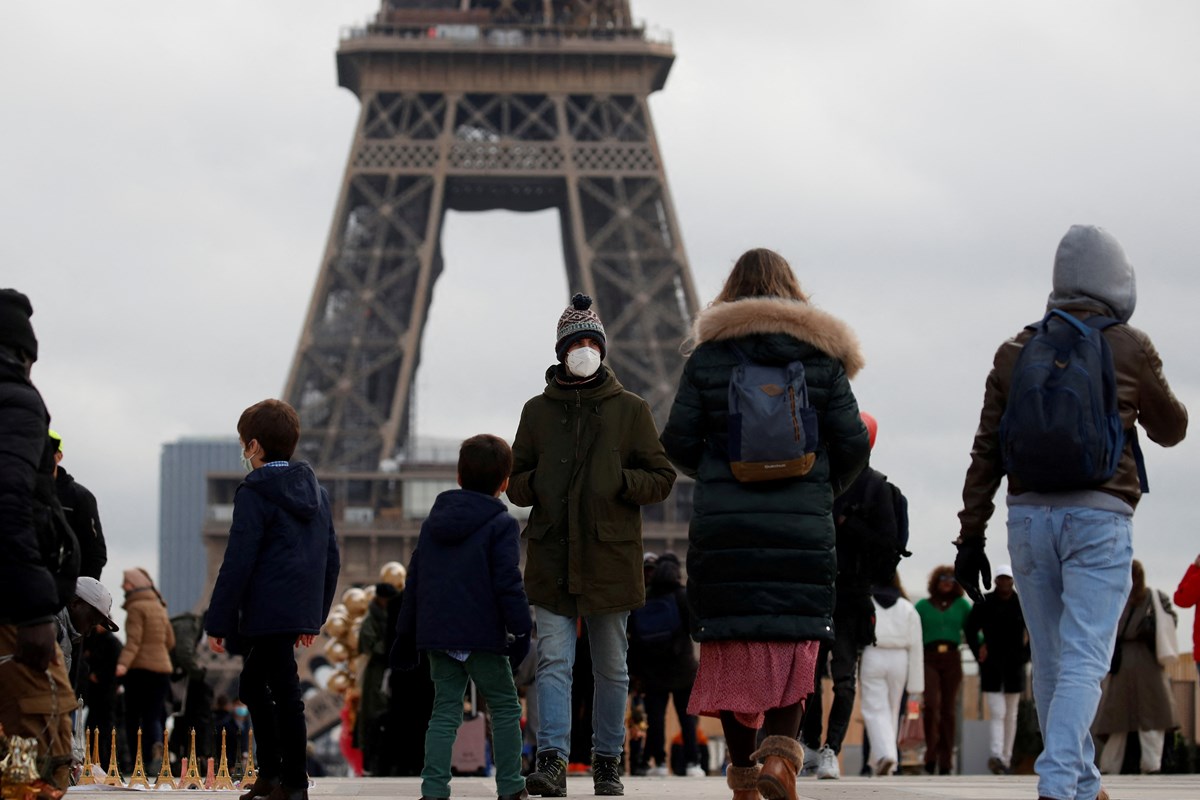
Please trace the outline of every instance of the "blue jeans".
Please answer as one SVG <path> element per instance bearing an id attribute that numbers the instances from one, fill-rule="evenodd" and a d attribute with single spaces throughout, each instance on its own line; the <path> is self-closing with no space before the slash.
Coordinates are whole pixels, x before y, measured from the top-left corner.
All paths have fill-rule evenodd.
<path id="1" fill-rule="evenodd" d="M 539 713 L 537 741 L 539 755 L 552 750 L 565 760 L 570 752 L 570 735 L 572 720 L 572 680 L 576 642 L 576 618 L 560 616 L 541 607 L 536 607 L 538 661 L 535 684 Z M 627 648 L 626 624 L 629 615 L 628 611 L 584 617 L 593 663 L 594 684 L 592 749 L 594 755 L 618 757 L 622 754 L 625 740 L 624 720 L 628 693 Z"/>
<path id="2" fill-rule="evenodd" d="M 1031 644 L 1033 663 L 1033 690 L 1045 747 L 1035 765 L 1040 796 L 1062 800 L 1095 800 L 1100 789 L 1100 774 L 1095 764 L 1095 747 L 1089 730 L 1101 697 L 1100 683 L 1110 667 L 1118 621 L 1131 588 L 1132 518 L 1123 514 L 1082 507 L 1011 506 L 1008 515 L 1008 547 Z"/>

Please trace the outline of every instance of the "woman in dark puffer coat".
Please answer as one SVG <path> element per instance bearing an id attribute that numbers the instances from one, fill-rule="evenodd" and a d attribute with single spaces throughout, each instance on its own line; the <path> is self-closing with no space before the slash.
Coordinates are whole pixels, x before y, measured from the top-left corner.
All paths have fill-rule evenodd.
<path id="1" fill-rule="evenodd" d="M 716 300 L 697 316 L 690 343 L 692 348 L 662 440 L 668 456 L 683 473 L 696 479 L 694 510 L 689 532 L 688 587 L 693 636 L 701 643 L 700 665 L 688 711 L 721 718 L 732 762 L 727 778 L 736 800 L 795 797 L 795 776 L 804 756 L 796 738 L 803 709 L 801 700 L 812 690 L 819 639 L 831 638 L 835 572 L 833 499 L 850 485 L 869 459 L 869 439 L 848 381 L 864 365 L 857 340 L 847 325 L 809 304 L 787 262 L 775 252 L 759 248 L 741 255 Z M 817 411 L 819 436 L 815 463 L 805 476 L 743 484 L 733 477 L 728 458 L 728 391 L 733 369 L 741 362 L 732 344 L 754 363 L 785 366 L 798 360 L 804 365 L 810 405 Z M 767 735 L 757 752 L 754 745 L 760 726 Z"/>

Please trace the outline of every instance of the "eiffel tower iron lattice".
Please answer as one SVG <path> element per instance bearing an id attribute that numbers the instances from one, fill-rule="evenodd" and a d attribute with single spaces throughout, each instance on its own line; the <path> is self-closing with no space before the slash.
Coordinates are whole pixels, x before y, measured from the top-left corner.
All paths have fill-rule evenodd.
<path id="1" fill-rule="evenodd" d="M 445 211 L 559 209 L 569 290 L 590 293 L 608 331 L 608 360 L 626 387 L 648 400 L 660 425 L 665 422 L 683 361 L 678 349 L 698 304 L 647 103 L 647 95 L 662 88 L 674 58 L 672 44 L 655 40 L 631 22 L 628 0 L 384 0 L 374 22 L 345 34 L 337 53 L 339 83 L 361 98 L 361 111 L 318 279 L 284 395 L 301 414 L 304 433 L 297 455 L 324 470 L 372 472 L 401 453 L 410 437 L 411 396 L 434 284 L 443 268 L 440 234 Z"/>

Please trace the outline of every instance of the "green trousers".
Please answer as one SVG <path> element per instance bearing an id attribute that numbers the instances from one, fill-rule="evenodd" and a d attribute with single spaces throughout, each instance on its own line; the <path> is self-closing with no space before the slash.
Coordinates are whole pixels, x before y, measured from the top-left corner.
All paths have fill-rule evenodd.
<path id="1" fill-rule="evenodd" d="M 518 794 L 526 785 L 521 773 L 522 736 L 520 726 L 521 709 L 508 657 L 494 653 L 473 652 L 464 663 L 438 651 L 428 651 L 431 677 L 435 687 L 434 705 L 426 736 L 424 766 L 422 772 L 422 795 L 432 798 L 450 798 L 451 761 L 457 732 L 463 720 L 463 702 L 468 679 L 473 680 L 477 689 L 486 699 L 491 718 L 493 755 L 496 771 L 497 795 Z"/>

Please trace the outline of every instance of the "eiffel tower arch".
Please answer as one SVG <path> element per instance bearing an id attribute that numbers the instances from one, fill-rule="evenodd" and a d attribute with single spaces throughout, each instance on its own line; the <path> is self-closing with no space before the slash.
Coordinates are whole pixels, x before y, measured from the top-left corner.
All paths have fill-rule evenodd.
<path id="1" fill-rule="evenodd" d="M 647 103 L 647 95 L 662 88 L 674 58 L 671 43 L 654 40 L 632 22 L 628 0 L 383 0 L 373 23 L 344 33 L 337 55 L 339 83 L 360 97 L 361 110 L 321 267 L 284 395 L 301 414 L 304 433 L 297 456 L 325 471 L 372 473 L 397 458 L 411 438 L 410 406 L 434 284 L 443 268 L 440 237 L 445 211 L 559 209 L 568 287 L 592 295 L 608 334 L 608 360 L 626 387 L 648 400 L 660 425 L 665 422 L 683 362 L 678 349 L 698 304 Z"/>

